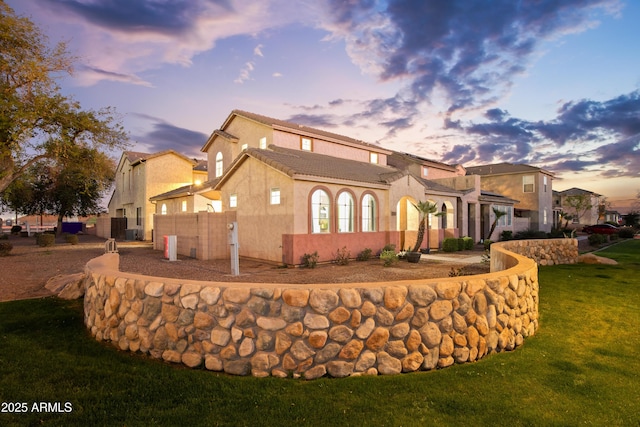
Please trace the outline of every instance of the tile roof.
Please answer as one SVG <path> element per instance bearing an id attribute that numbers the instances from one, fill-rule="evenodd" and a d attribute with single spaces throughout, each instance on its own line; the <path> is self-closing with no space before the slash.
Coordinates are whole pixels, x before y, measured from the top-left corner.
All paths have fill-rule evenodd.
<path id="1" fill-rule="evenodd" d="M 366 183 L 371 184 L 387 184 L 407 174 L 392 167 L 341 158 L 309 152 L 278 147 L 273 145 L 266 149 L 249 148 L 245 151 L 243 156 L 236 160 L 229 170 L 233 170 L 235 165 L 247 157 L 252 157 L 292 177 L 308 176 Z"/>
<path id="2" fill-rule="evenodd" d="M 497 175 L 521 173 L 534 172 L 541 172 L 553 175 L 552 173 L 541 168 L 524 164 L 499 163 L 497 164 L 484 165 L 480 166 L 466 167 L 467 175 Z"/>

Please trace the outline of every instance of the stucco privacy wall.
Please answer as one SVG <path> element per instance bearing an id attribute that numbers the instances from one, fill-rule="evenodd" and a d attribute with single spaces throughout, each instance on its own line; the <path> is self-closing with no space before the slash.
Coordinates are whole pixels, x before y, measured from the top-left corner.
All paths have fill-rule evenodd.
<path id="1" fill-rule="evenodd" d="M 85 324 L 96 340 L 109 341 L 122 350 L 139 351 L 163 360 L 238 375 L 317 378 L 326 375 L 341 377 L 359 374 L 392 374 L 439 368 L 477 360 L 491 353 L 514 349 L 536 332 L 538 325 L 538 270 L 534 261 L 493 244 L 492 254 L 501 264 L 511 266 L 506 270 L 477 276 L 383 283 L 302 285 L 196 282 L 128 274 L 118 271 L 119 254 L 106 254 L 89 262 L 85 270 Z"/>

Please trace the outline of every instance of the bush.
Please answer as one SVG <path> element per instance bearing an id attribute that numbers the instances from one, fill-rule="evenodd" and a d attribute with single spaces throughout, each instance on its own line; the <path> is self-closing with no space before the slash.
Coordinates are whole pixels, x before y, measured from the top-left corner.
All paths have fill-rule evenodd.
<path id="1" fill-rule="evenodd" d="M 618 236 L 621 238 L 633 238 L 635 231 L 632 227 L 623 227 L 619 229 Z"/>
<path id="2" fill-rule="evenodd" d="M 510 230 L 505 230 L 501 232 L 500 240 L 504 241 L 513 240 L 513 232 Z"/>
<path id="3" fill-rule="evenodd" d="M 72 245 L 76 245 L 79 243 L 78 236 L 74 234 L 68 234 L 65 236 L 65 240 L 66 242 L 71 244 Z"/>
<path id="4" fill-rule="evenodd" d="M 465 247 L 465 243 L 463 238 L 457 238 L 458 247 L 458 251 L 463 251 Z"/>
<path id="5" fill-rule="evenodd" d="M 10 242 L 6 242 L 2 241 L 4 242 L 0 242 L 0 256 L 5 256 L 9 255 L 9 254 L 13 248 L 12 244 Z"/>
<path id="6" fill-rule="evenodd" d="M 394 244 L 388 243 L 390 244 L 387 244 L 382 248 L 381 253 L 387 251 L 393 251 L 395 254 L 396 245 Z"/>
<path id="7" fill-rule="evenodd" d="M 493 241 L 486 239 L 485 239 L 483 243 L 485 251 L 489 251 L 490 250 L 490 246 L 493 242 Z"/>
<path id="8" fill-rule="evenodd" d="M 319 256 L 316 250 L 315 252 L 311 254 L 305 253 L 302 257 L 302 267 L 309 268 L 315 268 L 317 264 L 319 257 Z"/>
<path id="9" fill-rule="evenodd" d="M 348 265 L 350 260 L 350 251 L 347 250 L 346 246 L 341 249 L 338 249 L 334 257 L 334 263 L 338 265 Z"/>
<path id="10" fill-rule="evenodd" d="M 546 233 L 545 232 L 531 229 L 527 229 L 529 230 L 520 231 L 516 233 L 515 233 L 514 237 L 516 240 L 533 239 L 545 239 L 548 237 Z"/>
<path id="11" fill-rule="evenodd" d="M 596 246 L 607 242 L 607 236 L 602 234 L 592 234 L 588 236 L 589 245 Z"/>
<path id="12" fill-rule="evenodd" d="M 398 257 L 394 250 L 383 250 L 380 255 L 380 259 L 383 260 L 383 265 L 384 267 L 388 267 L 392 265 L 397 262 L 398 262 Z"/>
<path id="13" fill-rule="evenodd" d="M 372 258 L 372 250 L 369 248 L 365 248 L 364 250 L 357 255 L 356 260 L 359 261 L 366 261 Z"/>
<path id="14" fill-rule="evenodd" d="M 55 234 L 44 233 L 42 234 L 38 234 L 36 237 L 36 242 L 39 246 L 44 247 L 53 246 L 55 243 Z"/>
<path id="15" fill-rule="evenodd" d="M 7 234 L 1 233 L 0 234 L 0 240 L 8 240 L 8 238 L 9 238 Z"/>
<path id="16" fill-rule="evenodd" d="M 16 235 L 17 235 L 22 231 L 22 227 L 18 225 L 13 225 L 11 229 L 11 234 Z"/>
<path id="17" fill-rule="evenodd" d="M 446 238 L 443 240 L 442 247 L 444 252 L 454 252 L 459 250 L 458 239 L 456 238 Z"/>
<path id="18" fill-rule="evenodd" d="M 473 238 L 466 236 L 467 237 L 463 237 L 464 243 L 464 249 L 467 250 L 473 250 L 474 248 L 474 242 Z"/>

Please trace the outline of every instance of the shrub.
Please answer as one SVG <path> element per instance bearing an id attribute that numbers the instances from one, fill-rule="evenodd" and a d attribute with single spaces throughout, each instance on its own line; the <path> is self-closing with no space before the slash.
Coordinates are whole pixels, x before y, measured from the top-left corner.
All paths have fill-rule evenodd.
<path id="1" fill-rule="evenodd" d="M 607 236 L 602 234 L 592 234 L 588 236 L 588 238 L 589 244 L 593 246 L 597 246 L 606 242 L 607 242 Z"/>
<path id="2" fill-rule="evenodd" d="M 76 245 L 79 243 L 78 236 L 74 234 L 68 234 L 65 236 L 65 240 L 66 242 L 71 244 L 72 245 Z"/>
<path id="3" fill-rule="evenodd" d="M 302 264 L 301 262 L 302 267 L 307 268 L 315 268 L 317 264 L 319 257 L 319 256 L 316 250 L 315 252 L 311 254 L 305 253 L 302 257 Z"/>
<path id="4" fill-rule="evenodd" d="M 510 230 L 505 230 L 501 232 L 500 240 L 504 241 L 513 240 L 513 232 Z"/>
<path id="5" fill-rule="evenodd" d="M 457 238 L 458 247 L 458 251 L 463 251 L 465 247 L 465 243 L 463 238 Z"/>
<path id="6" fill-rule="evenodd" d="M 8 241 L 6 242 L 2 241 L 4 242 L 0 242 L 0 256 L 5 256 L 9 255 L 9 254 L 13 248 L 12 244 L 9 242 Z"/>
<path id="7" fill-rule="evenodd" d="M 444 252 L 453 252 L 458 251 L 458 239 L 456 238 L 446 238 L 443 240 L 442 247 Z"/>
<path id="8" fill-rule="evenodd" d="M 518 231 L 514 236 L 515 240 L 534 239 L 545 239 L 549 236 L 545 232 L 532 229 L 522 231 Z"/>
<path id="9" fill-rule="evenodd" d="M 483 243 L 485 251 L 489 251 L 490 247 L 490 246 L 493 242 L 493 241 L 486 239 L 485 239 Z"/>
<path id="10" fill-rule="evenodd" d="M 466 236 L 467 237 L 463 237 L 464 243 L 464 249 L 467 250 L 473 250 L 474 246 L 474 242 L 473 238 Z"/>
<path id="11" fill-rule="evenodd" d="M 338 265 L 347 265 L 349 264 L 350 256 L 350 251 L 347 250 L 346 246 L 341 249 L 338 249 L 334 257 L 334 263 Z"/>
<path id="12" fill-rule="evenodd" d="M 0 234 L 0 240 L 8 240 L 8 238 L 9 238 L 7 234 L 1 233 Z"/>
<path id="13" fill-rule="evenodd" d="M 39 246 L 44 247 L 53 246 L 55 243 L 55 234 L 44 233 L 36 236 L 36 242 Z"/>
<path id="14" fill-rule="evenodd" d="M 397 262 L 398 262 L 398 257 L 394 250 L 383 250 L 380 255 L 380 259 L 383 260 L 383 265 L 384 267 L 388 267 L 392 265 Z"/>
<path id="15" fill-rule="evenodd" d="M 632 227 L 623 227 L 619 229 L 618 236 L 621 238 L 633 238 L 635 231 Z"/>
<path id="16" fill-rule="evenodd" d="M 22 227 L 18 225 L 13 225 L 11 229 L 11 234 L 16 235 L 17 235 L 22 231 Z"/>
<path id="17" fill-rule="evenodd" d="M 366 248 L 358 254 L 356 258 L 357 261 L 366 261 L 372 258 L 372 251 L 370 248 Z"/>
<path id="18" fill-rule="evenodd" d="M 395 252 L 396 245 L 394 244 L 388 243 L 390 244 L 387 244 L 382 248 L 381 253 L 385 251 L 391 251 Z"/>

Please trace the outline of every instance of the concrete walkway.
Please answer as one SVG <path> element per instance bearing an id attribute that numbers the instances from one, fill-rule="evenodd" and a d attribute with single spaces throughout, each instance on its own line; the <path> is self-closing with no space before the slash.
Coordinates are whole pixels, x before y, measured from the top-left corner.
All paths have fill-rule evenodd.
<path id="1" fill-rule="evenodd" d="M 460 263 L 469 264 L 482 263 L 482 255 L 476 255 L 464 257 L 458 256 L 448 256 L 442 252 L 437 254 L 422 254 L 420 261 L 427 261 L 431 260 L 438 261 L 456 263 Z"/>

